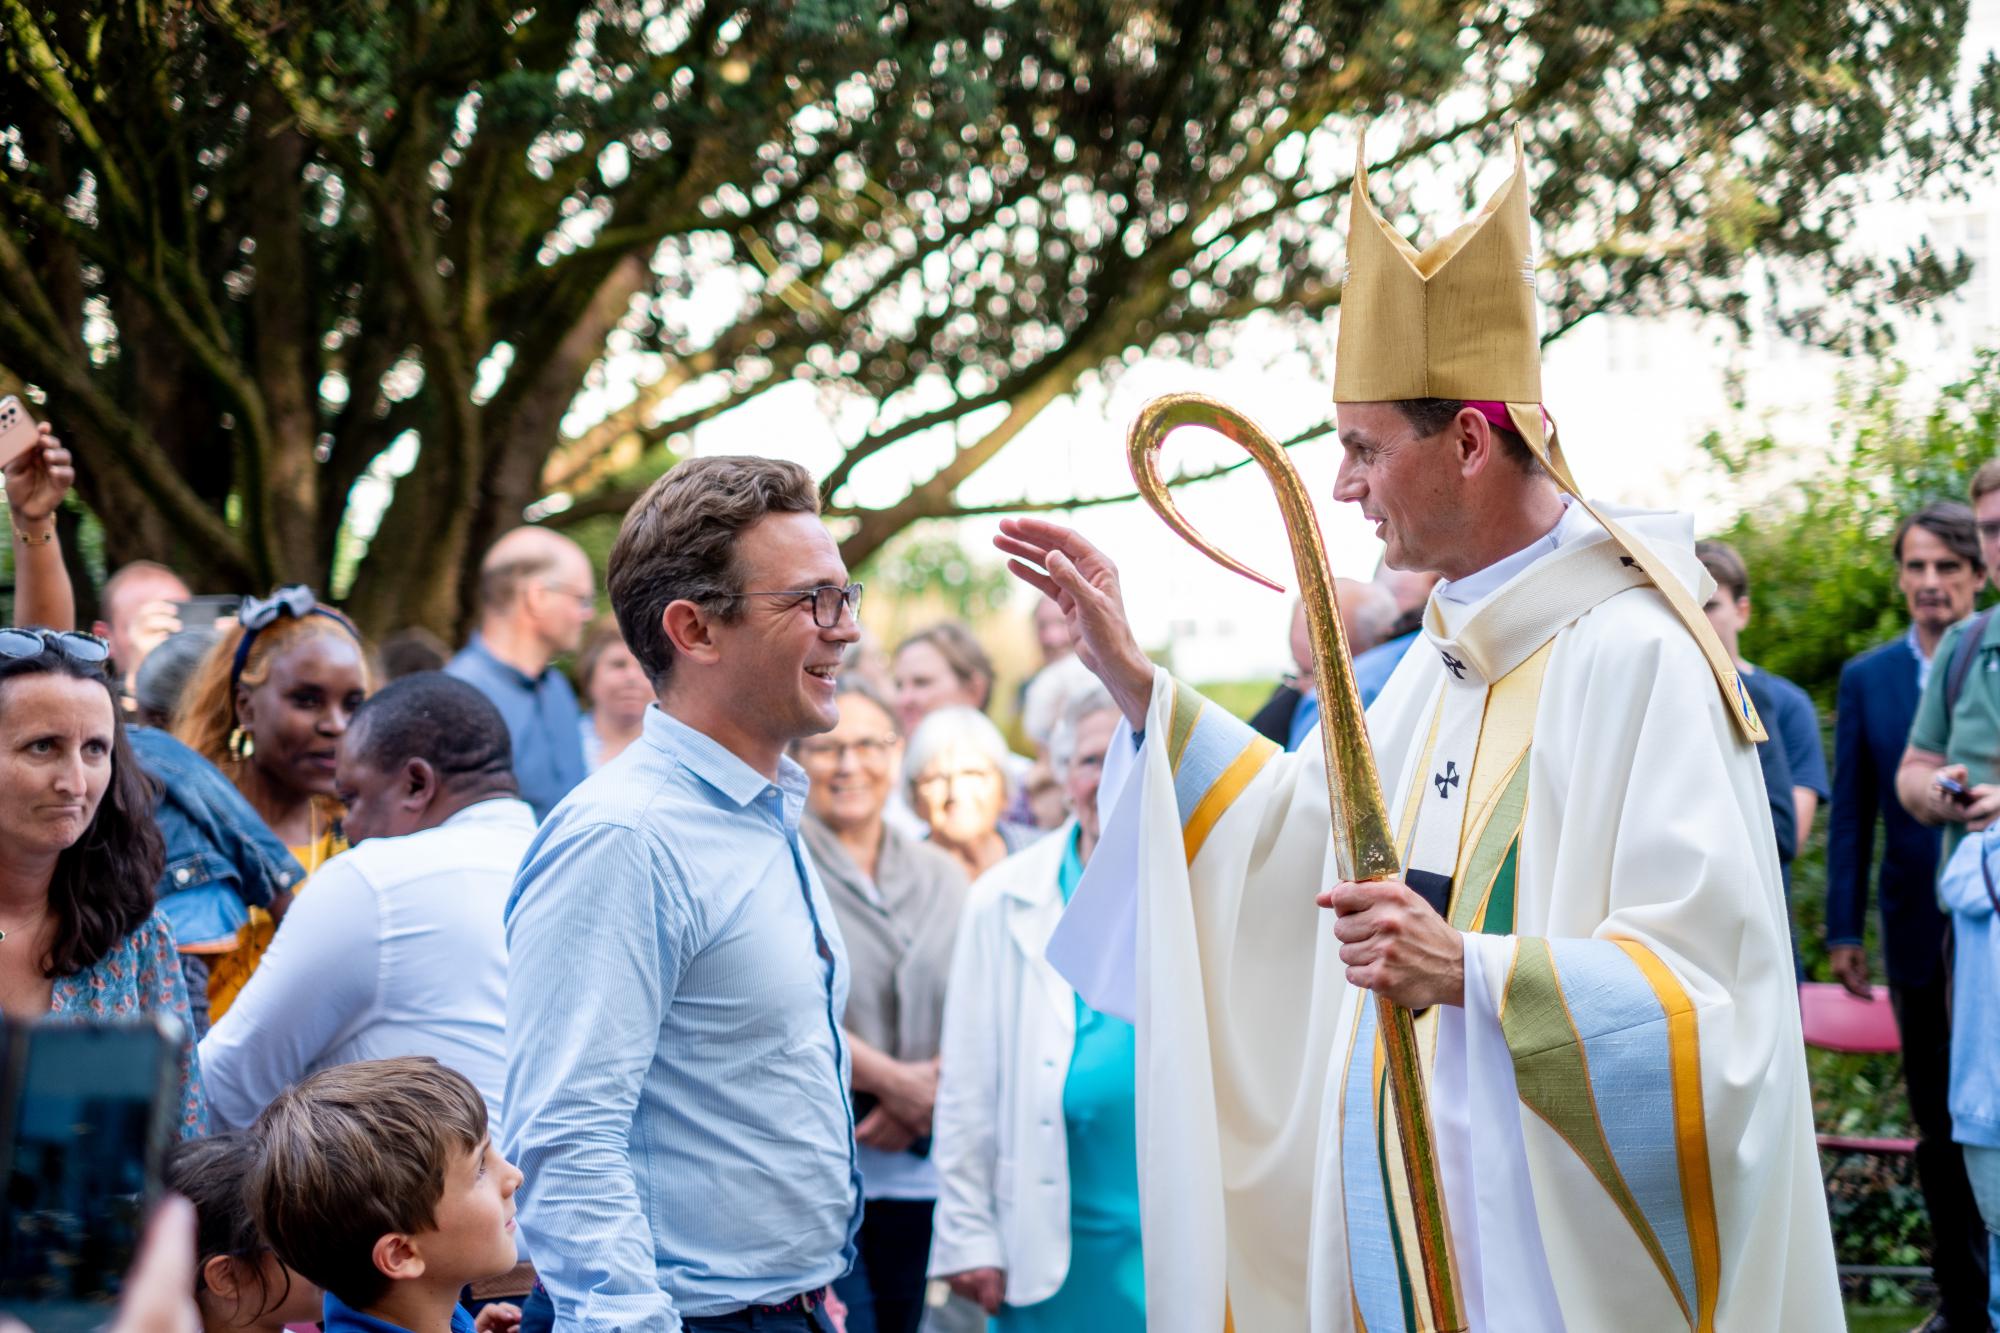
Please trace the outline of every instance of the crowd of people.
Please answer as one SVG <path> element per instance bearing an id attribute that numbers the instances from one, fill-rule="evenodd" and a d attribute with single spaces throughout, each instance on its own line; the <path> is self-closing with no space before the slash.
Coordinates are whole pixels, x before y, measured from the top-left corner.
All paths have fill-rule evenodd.
<path id="1" fill-rule="evenodd" d="M 49 536 L 73 463 L 49 434 L 6 472 L 20 627 L 0 631 L 0 1007 L 57 1021 L 164 1012 L 182 1020 L 180 1144 L 167 1177 L 197 1214 L 195 1301 L 204 1329 L 659 1329 L 1106 1330 L 1144 1329 L 1133 1027 L 1084 1003 L 1044 950 L 1099 841 L 1098 786 L 1121 726 L 1120 706 L 1075 654 L 1055 601 L 1034 609 L 1038 669 L 1014 701 L 1030 754 L 1018 754 L 994 719 L 993 661 L 965 625 L 942 622 L 878 653 L 856 619 L 861 598 L 821 521 L 815 482 L 795 464 L 746 458 L 696 458 L 667 473 L 629 514 L 608 563 L 608 619 L 586 554 L 558 533 L 526 527 L 499 538 L 480 566 L 476 630 L 457 653 L 418 628 L 370 643 L 341 610 L 298 585 L 248 597 L 212 626 L 183 623 L 200 600 L 171 568 L 141 561 L 112 573 L 88 634 Z M 1884 553 L 1908 603 L 1909 628 L 1842 672 L 1831 775 L 1806 692 L 1739 658 L 1751 577 L 1734 550 L 1704 542 L 1709 618 L 1771 729 L 1761 749 L 1780 864 L 1788 865 L 1830 804 L 1828 943 L 1837 980 L 1872 998 L 1863 924 L 1874 879 L 1947 1327 L 1985 1327 L 1989 1231 L 2000 1232 L 1999 932 L 2000 622 L 1971 612 L 1985 576 L 2000 567 L 2000 461 L 1980 469 L 1971 496 L 1910 514 Z M 1336 589 L 1364 700 L 1373 700 L 1420 633 L 1437 575 L 1386 573 Z M 1298 669 L 1256 715 L 1255 730 L 1289 750 L 1311 738 L 1320 714 L 1302 610 L 1291 633 Z"/>

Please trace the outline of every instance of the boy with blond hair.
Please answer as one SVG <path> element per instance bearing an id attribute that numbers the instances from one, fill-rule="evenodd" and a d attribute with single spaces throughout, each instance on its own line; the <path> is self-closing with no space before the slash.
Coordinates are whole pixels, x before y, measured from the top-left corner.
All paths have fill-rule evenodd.
<path id="1" fill-rule="evenodd" d="M 495 1333 L 517 1325 L 520 1313 L 511 1306 L 488 1306 L 476 1321 L 458 1302 L 466 1285 L 507 1272 L 517 1260 L 513 1196 L 524 1178 L 491 1141 L 485 1103 L 468 1079 L 428 1056 L 348 1063 L 321 1071 L 290 1088 L 265 1108 L 254 1129 L 260 1146 L 246 1189 L 259 1225 L 279 1259 L 323 1288 L 325 1333 Z"/>

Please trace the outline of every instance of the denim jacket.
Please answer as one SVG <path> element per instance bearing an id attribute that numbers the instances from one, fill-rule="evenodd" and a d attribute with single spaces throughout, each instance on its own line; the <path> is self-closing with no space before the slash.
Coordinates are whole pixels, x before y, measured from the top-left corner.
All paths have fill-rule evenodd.
<path id="1" fill-rule="evenodd" d="M 166 846 L 166 869 L 156 891 L 158 902 L 183 950 L 204 951 L 204 946 L 233 945 L 251 906 L 268 907 L 277 893 L 291 889 L 304 878 L 304 871 L 288 849 L 217 767 L 163 730 L 135 726 L 128 729 L 128 738 L 143 768 L 161 783 L 162 793 L 154 812 Z"/>

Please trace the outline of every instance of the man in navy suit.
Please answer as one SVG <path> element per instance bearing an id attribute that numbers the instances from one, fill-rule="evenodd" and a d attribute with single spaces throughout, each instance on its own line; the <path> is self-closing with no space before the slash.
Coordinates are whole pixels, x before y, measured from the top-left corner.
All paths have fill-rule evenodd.
<path id="1" fill-rule="evenodd" d="M 1934 653 L 1945 630 L 1970 613 L 1985 572 L 1973 512 L 1963 503 L 1941 501 L 1905 518 L 1893 536 L 1898 578 L 1912 620 L 1908 631 L 1850 660 L 1842 669 L 1837 696 L 1835 757 L 1828 846 L 1826 924 L 1831 968 L 1836 978 L 1857 996 L 1872 995 L 1863 937 L 1877 820 L 1884 831 L 1879 877 L 1883 958 L 1899 1031 L 1908 1097 L 1918 1132 L 1917 1164 L 1934 1236 L 1933 1262 L 1946 1329 L 1985 1329 L 1985 1239 L 1953 1133 L 1948 1107 L 1949 1035 L 1942 951 L 1947 925 L 1937 906 L 1935 883 L 1940 833 L 1912 819 L 1896 796 L 1895 778 Z"/>

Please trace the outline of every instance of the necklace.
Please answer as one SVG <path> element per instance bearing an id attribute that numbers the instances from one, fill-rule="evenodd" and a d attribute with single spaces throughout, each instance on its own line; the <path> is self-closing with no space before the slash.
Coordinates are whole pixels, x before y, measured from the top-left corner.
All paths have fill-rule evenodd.
<path id="1" fill-rule="evenodd" d="M 4 942 L 10 935 L 18 934 L 32 925 L 38 924 L 46 917 L 48 909 L 45 902 L 40 910 L 27 922 L 16 926 L 12 930 L 0 928 L 0 942 Z"/>

